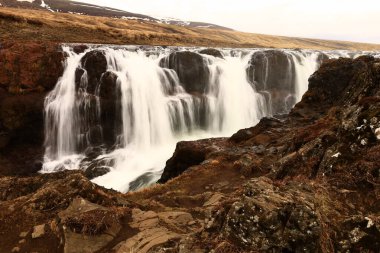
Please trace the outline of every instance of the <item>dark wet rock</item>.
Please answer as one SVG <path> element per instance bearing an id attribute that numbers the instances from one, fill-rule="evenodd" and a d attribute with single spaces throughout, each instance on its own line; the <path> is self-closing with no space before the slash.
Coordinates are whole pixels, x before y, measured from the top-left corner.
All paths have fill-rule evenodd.
<path id="1" fill-rule="evenodd" d="M 178 76 L 180 81 L 184 88 L 188 93 L 195 93 L 204 94 L 206 90 L 209 79 L 209 72 L 206 60 L 199 54 L 193 52 L 185 51 L 180 52 L 176 52 L 172 53 L 167 57 L 161 60 L 160 65 L 162 67 L 171 69 L 175 70 Z"/>
<path id="2" fill-rule="evenodd" d="M 121 133 L 122 121 L 122 110 L 120 97 L 114 100 L 110 99 L 102 99 L 100 102 L 101 110 L 101 114 L 100 118 L 102 130 L 103 143 L 108 147 L 111 148 L 115 145 L 118 145 L 118 137 Z"/>
<path id="3" fill-rule="evenodd" d="M 101 76 L 99 89 L 100 105 L 100 109 L 101 113 L 100 117 L 100 121 L 102 129 L 102 134 L 103 140 L 107 146 L 111 147 L 116 144 L 117 139 L 121 132 L 122 120 L 121 90 L 117 82 L 118 78 L 116 74 L 110 71 L 107 71 Z"/>
<path id="4" fill-rule="evenodd" d="M 90 180 L 95 178 L 98 177 L 102 176 L 110 172 L 110 168 L 105 166 L 98 167 L 92 166 L 91 166 L 85 170 L 85 176 Z"/>
<path id="5" fill-rule="evenodd" d="M 7 132 L 0 132 L 0 150 L 8 145 L 11 139 L 11 137 L 9 133 Z"/>
<path id="6" fill-rule="evenodd" d="M 258 91 L 269 91 L 271 95 L 273 109 L 274 113 L 278 113 L 284 110 L 285 102 L 284 98 L 285 98 L 290 94 L 294 94 L 296 90 L 295 83 L 295 67 L 291 57 L 286 53 L 280 50 L 269 50 L 265 51 L 261 51 L 255 52 L 252 56 L 247 69 L 248 80 L 253 83 Z"/>
<path id="7" fill-rule="evenodd" d="M 222 53 L 222 52 L 217 49 L 211 48 L 207 48 L 209 49 L 204 49 L 198 52 L 201 54 L 203 54 L 213 56 L 217 58 L 219 58 L 223 59 L 224 57 Z"/>
<path id="8" fill-rule="evenodd" d="M 330 60 L 326 62 L 321 67 L 315 74 L 310 77 L 309 84 L 309 89 L 306 93 L 304 98 L 296 107 L 293 113 L 299 113 L 304 108 L 309 110 L 303 114 L 308 113 L 312 110 L 321 113 L 332 107 L 334 105 L 336 106 L 349 105 L 360 102 L 357 100 L 365 97 L 378 96 L 378 87 L 376 71 L 377 71 L 375 60 L 372 56 L 363 56 L 354 60 L 350 59 L 342 58 L 335 60 Z"/>
<path id="9" fill-rule="evenodd" d="M 375 252 L 379 249 L 380 245 L 380 224 L 378 220 L 373 217 L 367 217 L 358 215 L 349 218 L 344 221 L 341 232 L 345 238 L 338 243 L 340 251 L 347 251 L 347 250 L 360 252 L 365 249 Z"/>
<path id="10" fill-rule="evenodd" d="M 208 154 L 216 150 L 211 144 L 215 141 L 210 139 L 205 140 L 201 140 L 196 142 L 190 142 L 184 141 L 177 143 L 176 150 L 172 157 L 167 162 L 162 175 L 158 183 L 164 183 L 172 178 L 176 177 L 192 166 L 197 165 L 203 162 L 206 158 L 206 154 Z"/>
<path id="11" fill-rule="evenodd" d="M 83 86 L 82 77 L 84 78 L 85 70 L 82 68 L 77 68 L 75 72 L 75 88 L 77 92 L 80 88 L 85 89 L 85 87 L 80 87 L 82 86 L 81 85 Z"/>
<path id="12" fill-rule="evenodd" d="M 277 127 L 282 125 L 282 121 L 275 118 L 262 118 L 259 123 L 255 126 L 251 128 L 243 129 L 239 130 L 238 132 L 231 136 L 230 140 L 233 142 L 237 143 L 245 141 L 251 138 L 260 134 L 266 130 L 271 127 Z"/>
<path id="13" fill-rule="evenodd" d="M 324 53 L 319 53 L 317 60 L 320 65 L 329 60 L 330 59 L 329 56 Z"/>
<path id="14" fill-rule="evenodd" d="M 106 72 L 107 68 L 107 61 L 104 52 L 98 50 L 94 50 L 89 52 L 84 55 L 81 61 L 82 67 L 87 71 L 88 81 L 87 92 L 91 94 L 95 94 L 96 89 L 99 83 L 101 77 L 104 72 Z"/>
<path id="15" fill-rule="evenodd" d="M 10 95 L 3 97 L 0 103 L 0 149 L 2 153 L 2 159 L 0 159 L 0 174 L 6 175 L 13 174 L 28 174 L 36 172 L 34 171 L 33 164 L 35 160 L 41 160 L 43 155 L 44 128 L 43 121 L 43 106 L 45 93 L 29 93 L 31 94 L 17 95 Z M 23 159 L 18 159 L 22 153 Z"/>
<path id="16" fill-rule="evenodd" d="M 73 51 L 77 54 L 83 53 L 84 51 L 88 49 L 88 46 L 86 45 L 76 45 L 74 46 L 73 47 Z"/>
<path id="17" fill-rule="evenodd" d="M 116 95 L 120 92 L 116 89 L 119 89 L 117 82 L 118 77 L 117 76 L 114 72 L 110 71 L 106 71 L 102 76 L 100 81 L 99 92 L 99 96 L 102 98 L 114 99 L 118 96 Z"/>
<path id="18" fill-rule="evenodd" d="M 87 137 L 89 141 L 89 144 L 94 146 L 98 146 L 102 144 L 103 140 L 102 127 L 99 125 L 95 125 L 97 126 L 93 126 L 89 129 Z"/>
<path id="19" fill-rule="evenodd" d="M 129 184 L 129 191 L 135 191 L 142 188 L 148 184 L 152 182 L 157 175 L 153 174 L 155 173 L 148 172 L 140 176 Z"/>

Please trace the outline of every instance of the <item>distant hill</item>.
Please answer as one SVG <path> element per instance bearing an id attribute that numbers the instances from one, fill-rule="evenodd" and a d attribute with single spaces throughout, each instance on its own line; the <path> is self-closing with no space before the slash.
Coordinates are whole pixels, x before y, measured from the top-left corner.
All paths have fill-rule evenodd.
<path id="1" fill-rule="evenodd" d="M 140 20 L 168 24 L 190 27 L 199 27 L 216 28 L 221 29 L 232 30 L 231 29 L 213 24 L 200 22 L 186 21 L 181 20 L 177 19 L 167 18 L 159 18 L 125 11 L 112 8 L 83 3 L 79 1 L 59 0 L 0 0 L 0 4 L 5 7 L 47 10 L 52 12 L 56 12 L 95 16 Z"/>
<path id="2" fill-rule="evenodd" d="M 142 15 L 135 17 L 131 16 L 120 18 L 109 17 L 82 15 L 48 11 L 53 5 L 46 7 L 47 2 L 42 2 L 38 0 L 33 1 L 34 5 L 24 1 L 14 8 L 5 7 L 5 1 L 16 2 L 8 0 L 0 0 L 3 6 L 0 10 L 0 45 L 6 41 L 36 41 L 40 43 L 48 42 L 69 43 L 87 43 L 133 45 L 180 46 L 247 48 L 298 48 L 324 50 L 371 50 L 376 51 L 380 50 L 380 45 L 376 44 L 350 42 L 291 37 L 248 33 L 227 29 L 201 23 L 185 24 L 181 21 L 171 22 L 167 20 L 149 19 Z M 119 11 L 110 9 L 108 13 L 116 13 Z M 60 0 L 60 2 L 72 4 L 71 2 Z M 108 8 L 99 7 L 103 10 Z"/>

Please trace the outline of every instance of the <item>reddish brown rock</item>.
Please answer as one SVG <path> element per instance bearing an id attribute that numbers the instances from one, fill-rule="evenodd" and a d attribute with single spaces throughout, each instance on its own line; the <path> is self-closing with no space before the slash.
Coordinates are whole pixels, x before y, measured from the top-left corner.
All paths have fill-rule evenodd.
<path id="1" fill-rule="evenodd" d="M 42 160 L 43 152 L 43 106 L 45 97 L 48 91 L 53 89 L 57 81 L 63 72 L 63 65 L 64 55 L 59 44 L 55 43 L 17 42 L 7 41 L 0 44 L 0 151 L 3 156 L 0 160 L 0 175 L 21 174 L 27 174 L 35 172 L 39 170 L 41 166 L 34 166 Z M 17 159 L 21 155 L 24 159 Z"/>
<path id="2" fill-rule="evenodd" d="M 1 44 L 0 51 L 0 79 L 0 86 L 6 89 L 10 92 L 16 94 L 35 91 L 48 91 L 52 89 L 63 72 L 63 64 L 64 54 L 61 49 L 59 44 L 55 43 L 20 42 L 6 42 Z"/>

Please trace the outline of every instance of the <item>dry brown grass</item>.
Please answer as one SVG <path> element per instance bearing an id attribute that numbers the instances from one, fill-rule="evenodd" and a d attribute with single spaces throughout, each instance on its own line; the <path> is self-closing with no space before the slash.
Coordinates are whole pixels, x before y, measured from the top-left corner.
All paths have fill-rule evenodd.
<path id="1" fill-rule="evenodd" d="M 101 17 L 85 16 L 71 14 L 55 13 L 44 11 L 31 10 L 0 7 L 0 39 L 5 40 L 21 40 L 28 41 L 32 40 L 74 43 L 131 44 L 152 45 L 189 46 L 224 47 L 259 47 L 286 48 L 331 49 L 366 50 L 380 50 L 380 45 L 348 42 L 286 37 L 257 34 L 233 31 L 203 28 L 193 28 L 139 21 L 135 20 L 124 20 Z"/>

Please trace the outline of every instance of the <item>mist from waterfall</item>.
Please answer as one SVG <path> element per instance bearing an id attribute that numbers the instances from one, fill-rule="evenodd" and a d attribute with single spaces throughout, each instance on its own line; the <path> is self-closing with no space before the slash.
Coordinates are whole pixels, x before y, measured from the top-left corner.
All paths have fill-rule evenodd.
<path id="1" fill-rule="evenodd" d="M 191 94 L 186 92 L 175 70 L 160 67 L 160 61 L 169 55 L 170 50 L 132 50 L 128 48 L 117 48 L 107 47 L 95 48 L 105 55 L 107 62 L 107 72 L 116 75 L 115 115 L 120 115 L 120 124 L 116 120 L 114 131 L 117 135 L 111 148 L 101 144 L 94 144 L 93 136 L 99 129 L 101 138 L 106 134 L 102 121 L 101 114 L 105 112 L 102 106 L 101 89 L 98 85 L 93 93 L 89 92 L 89 78 L 85 70 L 79 81 L 75 79 L 78 69 L 83 69 L 81 61 L 87 52 L 96 49 L 89 49 L 77 55 L 69 46 L 63 49 L 67 54 L 64 72 L 53 91 L 47 96 L 45 103 L 45 126 L 46 142 L 45 161 L 42 172 L 47 173 L 60 170 L 85 169 L 98 164 L 109 169 L 110 173 L 94 178 L 93 182 L 108 188 L 124 192 L 154 183 L 160 176 L 167 160 L 173 154 L 176 143 L 180 141 L 223 136 L 229 136 L 242 128 L 246 128 L 257 124 L 262 117 L 272 116 L 271 94 L 263 90 L 259 91 L 256 84 L 247 77 L 247 68 L 252 55 L 257 49 L 236 54 L 231 50 L 224 50 L 224 58 L 202 55 L 209 71 L 209 81 L 204 94 Z M 295 71 L 295 91 L 293 95 L 299 100 L 307 89 L 307 79 L 318 67 L 318 52 L 285 51 Z M 97 150 L 101 150 L 94 156 L 89 155 L 87 150 L 94 150 L 95 145 Z"/>

